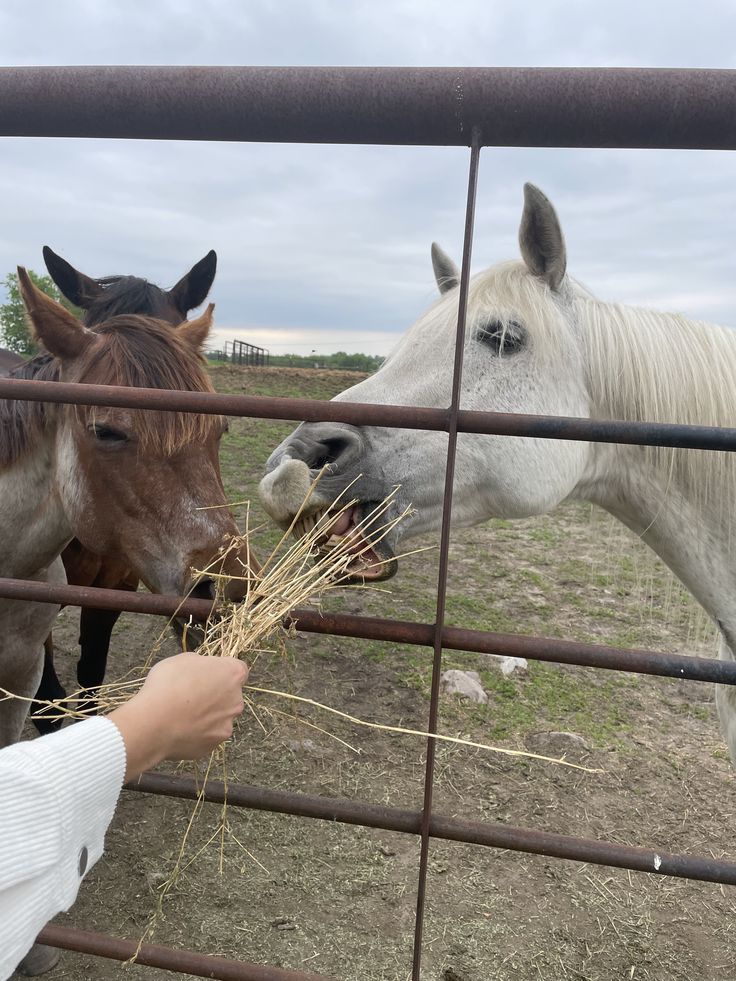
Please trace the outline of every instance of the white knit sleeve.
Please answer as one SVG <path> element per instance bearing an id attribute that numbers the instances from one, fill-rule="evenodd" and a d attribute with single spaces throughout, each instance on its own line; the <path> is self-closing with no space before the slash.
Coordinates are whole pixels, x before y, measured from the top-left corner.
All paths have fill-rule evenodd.
<path id="1" fill-rule="evenodd" d="M 104 835 L 114 813 L 124 777 L 126 762 L 124 741 L 115 724 L 104 718 L 93 718 L 68 727 L 59 732 L 0 750 L 0 980 L 8 977 L 31 946 L 39 930 L 58 912 L 68 909 L 75 900 L 81 879 L 103 853 Z"/>

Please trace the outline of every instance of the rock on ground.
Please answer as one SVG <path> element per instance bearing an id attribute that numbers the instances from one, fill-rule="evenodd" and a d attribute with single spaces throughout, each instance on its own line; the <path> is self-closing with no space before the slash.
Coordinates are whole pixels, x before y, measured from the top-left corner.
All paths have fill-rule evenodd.
<path id="1" fill-rule="evenodd" d="M 542 731 L 529 733 L 525 739 L 526 748 L 541 755 L 556 757 L 565 757 L 573 761 L 583 758 L 589 755 L 591 748 L 584 738 L 576 733 L 563 731 Z"/>
<path id="2" fill-rule="evenodd" d="M 443 673 L 440 680 L 442 691 L 446 694 L 457 694 L 478 703 L 484 704 L 488 702 L 488 697 L 482 686 L 480 677 L 476 671 L 467 672 L 456 669 L 452 669 Z"/>
<path id="3" fill-rule="evenodd" d="M 509 676 L 515 673 L 525 673 L 528 669 L 528 664 L 527 659 L 510 656 L 490 654 L 485 655 L 489 660 L 490 664 L 495 667 L 498 667 L 505 676 Z"/>

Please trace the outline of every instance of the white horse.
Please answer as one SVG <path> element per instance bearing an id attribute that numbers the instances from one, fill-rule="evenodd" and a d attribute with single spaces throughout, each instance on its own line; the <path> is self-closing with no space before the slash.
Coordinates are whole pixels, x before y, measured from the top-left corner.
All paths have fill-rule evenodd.
<path id="1" fill-rule="evenodd" d="M 466 409 L 596 418 L 732 426 L 736 424 L 736 332 L 680 316 L 600 301 L 566 275 L 566 250 L 558 218 L 549 200 L 536 188 L 527 184 L 519 238 L 523 260 L 497 265 L 471 279 L 461 405 Z M 454 526 L 472 526 L 493 517 L 513 518 L 542 514 L 569 500 L 586 500 L 605 508 L 640 536 L 662 558 L 699 601 L 720 629 L 720 658 L 736 660 L 736 570 L 732 526 L 736 496 L 736 455 L 732 453 L 553 440 L 460 434 L 458 443 L 453 512 Z M 395 570 L 389 560 L 401 537 L 437 530 L 441 520 L 447 434 L 322 423 L 301 425 L 271 454 L 260 490 L 265 507 L 280 524 L 296 514 L 309 483 L 323 465 L 329 464 L 309 503 L 308 514 L 327 509 L 350 481 L 357 480 L 350 492 L 363 502 L 337 530 L 343 534 L 370 506 L 400 484 L 396 507 L 413 506 L 414 512 L 376 552 L 385 564 L 361 572 L 382 579 Z M 344 401 L 442 407 L 449 405 L 460 274 L 452 261 L 435 245 L 431 254 L 441 296 L 405 335 L 377 373 L 337 397 Z M 718 685 L 716 695 L 721 724 L 732 758 L 736 762 L 736 690 Z"/>

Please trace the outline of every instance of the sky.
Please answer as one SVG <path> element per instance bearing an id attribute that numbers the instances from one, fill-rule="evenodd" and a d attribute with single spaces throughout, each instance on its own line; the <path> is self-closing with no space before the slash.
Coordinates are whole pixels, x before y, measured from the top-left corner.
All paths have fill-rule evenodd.
<path id="1" fill-rule="evenodd" d="M 3 139 L 0 151 L 0 280 L 20 263 L 42 272 L 41 246 L 48 244 L 88 275 L 135 274 L 168 287 L 212 247 L 218 252 L 218 274 L 211 295 L 217 306 L 214 347 L 234 337 L 267 347 L 274 353 L 329 353 L 340 349 L 384 355 L 436 296 L 429 251 L 433 239 L 460 260 L 469 153 L 467 149 L 83 140 Z M 736 68 L 736 3 L 724 2 L 556 0 L 366 0 L 1 0 L 0 5 L 0 66 L 98 64 L 683 67 Z M 474 251 L 475 271 L 516 256 L 523 181 L 539 185 L 556 205 L 567 241 L 569 272 L 604 299 L 678 311 L 736 327 L 736 288 L 733 219 L 736 209 L 736 155 L 726 152 L 494 149 L 482 153 Z"/>

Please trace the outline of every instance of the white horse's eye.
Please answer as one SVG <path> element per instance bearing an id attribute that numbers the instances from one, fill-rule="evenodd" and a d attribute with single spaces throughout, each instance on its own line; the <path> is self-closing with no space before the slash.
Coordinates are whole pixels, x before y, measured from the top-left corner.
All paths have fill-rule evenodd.
<path id="1" fill-rule="evenodd" d="M 526 334 L 523 327 L 514 321 L 503 323 L 499 321 L 490 321 L 477 329 L 476 334 L 476 339 L 486 346 L 495 354 L 515 354 L 524 348 Z"/>

